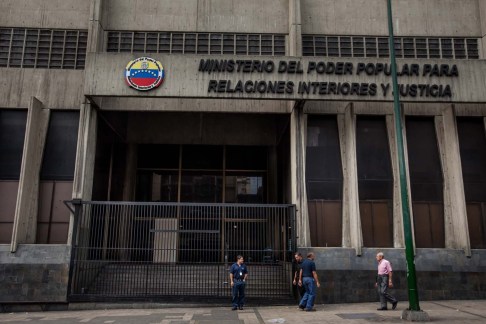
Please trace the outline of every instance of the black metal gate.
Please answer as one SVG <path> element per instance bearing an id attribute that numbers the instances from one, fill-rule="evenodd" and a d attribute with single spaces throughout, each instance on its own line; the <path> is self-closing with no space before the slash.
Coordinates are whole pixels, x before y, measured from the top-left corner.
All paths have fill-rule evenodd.
<path id="1" fill-rule="evenodd" d="M 74 200 L 66 202 L 75 215 L 68 293 L 68 300 L 104 300 L 114 298 L 153 298 L 169 296 L 188 297 L 192 296 L 223 297 L 231 295 L 228 279 L 228 269 L 238 254 L 243 255 L 250 272 L 247 290 L 247 296 L 271 298 L 289 298 L 292 294 L 291 276 L 292 266 L 292 255 L 295 245 L 295 205 L 205 204 L 179 203 L 97 202 Z"/>

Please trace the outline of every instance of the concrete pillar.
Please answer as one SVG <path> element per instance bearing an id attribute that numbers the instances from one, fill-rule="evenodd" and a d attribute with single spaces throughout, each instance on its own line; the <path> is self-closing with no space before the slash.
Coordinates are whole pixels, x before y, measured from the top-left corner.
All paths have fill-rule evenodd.
<path id="1" fill-rule="evenodd" d="M 96 150 L 97 126 L 97 111 L 91 104 L 87 103 L 81 106 L 79 122 L 78 138 L 73 187 L 73 198 L 85 200 L 91 200 L 94 173 L 94 166 Z"/>
<path id="2" fill-rule="evenodd" d="M 303 111 L 303 103 L 300 104 L 296 104 L 290 116 L 290 147 L 291 191 L 291 203 L 296 205 L 297 212 L 296 213 L 297 235 L 297 245 L 300 247 L 311 247 L 310 234 L 305 179 L 305 150 L 306 146 L 305 142 L 306 122 L 306 117 Z"/>
<path id="3" fill-rule="evenodd" d="M 341 157 L 343 168 L 343 247 L 351 247 L 355 249 L 357 255 L 361 255 L 363 243 L 362 238 L 362 232 L 360 218 L 358 187 L 358 179 L 356 149 L 356 117 L 354 113 L 354 109 L 351 102 L 345 109 L 345 115 L 338 115 L 338 123 L 340 142 Z"/>
<path id="4" fill-rule="evenodd" d="M 446 248 L 457 249 L 464 249 L 466 256 L 471 256 L 466 206 L 460 154 L 455 109 L 453 105 L 445 105 L 441 116 L 436 116 L 435 122 L 443 173 L 444 183 L 444 206 L 445 228 L 445 244 Z"/>
<path id="5" fill-rule="evenodd" d="M 136 180 L 137 160 L 137 144 L 130 143 L 132 144 L 127 144 L 126 160 L 125 171 L 125 181 L 123 191 L 123 201 L 134 201 L 135 199 Z"/>
<path id="6" fill-rule="evenodd" d="M 16 252 L 18 244 L 30 244 L 35 243 L 36 238 L 39 188 L 39 179 L 42 162 L 44 146 L 49 122 L 50 110 L 44 109 L 42 103 L 32 96 L 29 106 L 26 125 L 26 129 L 21 168 L 12 236 L 11 247 L 11 252 Z"/>
<path id="7" fill-rule="evenodd" d="M 106 45 L 104 40 L 105 33 L 102 21 L 104 2 L 103 0 L 91 0 L 90 9 L 90 20 L 88 26 L 87 52 L 100 52 L 104 51 Z"/>
<path id="8" fill-rule="evenodd" d="M 486 0 L 478 0 L 479 5 L 479 9 L 481 32 L 481 37 L 479 45 L 480 55 L 481 60 L 486 58 Z"/>
<path id="9" fill-rule="evenodd" d="M 270 203 L 277 203 L 278 198 L 278 184 L 277 177 L 278 179 L 277 170 L 278 159 L 277 152 L 277 147 L 272 145 L 269 149 L 268 158 L 268 188 L 269 188 L 268 192 L 267 201 Z"/>
<path id="10" fill-rule="evenodd" d="M 297 242 L 297 246 L 302 247 L 311 247 L 310 234 L 305 179 L 305 155 L 306 117 L 303 111 L 304 101 L 300 102 L 290 101 L 289 103 L 292 112 L 290 118 L 290 159 L 291 179 L 290 183 L 291 191 L 291 203 L 296 205 Z M 301 0 L 289 0 L 289 30 L 287 55 L 292 56 L 302 56 L 301 14 L 300 8 L 301 4 Z"/>
<path id="11" fill-rule="evenodd" d="M 386 115 L 386 121 L 389 143 L 393 176 L 393 240 L 395 248 L 403 248 L 404 246 L 403 219 L 402 208 L 400 180 L 398 157 L 396 138 L 396 129 L 393 115 Z M 405 137 L 404 140 L 404 145 L 406 148 L 405 141 Z M 408 186 L 409 190 L 410 192 L 410 186 Z"/>
<path id="12" fill-rule="evenodd" d="M 287 55 L 292 56 L 302 56 L 302 39 L 301 16 L 301 0 L 289 0 L 289 37 Z"/>
<path id="13" fill-rule="evenodd" d="M 96 149 L 97 127 L 97 112 L 91 104 L 86 103 L 81 105 L 79 122 L 77 148 L 75 166 L 72 199 L 91 200 L 94 174 L 94 168 Z M 71 215 L 67 243 L 71 244 L 73 231 L 74 219 L 73 215 Z"/>

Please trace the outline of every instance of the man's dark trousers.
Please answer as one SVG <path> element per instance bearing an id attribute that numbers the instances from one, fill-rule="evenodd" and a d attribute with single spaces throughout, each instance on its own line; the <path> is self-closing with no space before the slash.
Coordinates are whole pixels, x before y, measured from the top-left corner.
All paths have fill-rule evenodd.
<path id="1" fill-rule="evenodd" d="M 397 302 L 396 298 L 395 298 L 391 295 L 388 292 L 388 283 L 389 277 L 385 275 L 379 275 L 377 278 L 377 287 L 380 298 L 381 308 L 387 308 L 387 301 L 393 304 Z"/>
<path id="2" fill-rule="evenodd" d="M 232 290 L 232 306 L 235 307 L 243 307 L 245 300 L 245 289 L 246 283 L 243 281 L 235 281 Z"/>

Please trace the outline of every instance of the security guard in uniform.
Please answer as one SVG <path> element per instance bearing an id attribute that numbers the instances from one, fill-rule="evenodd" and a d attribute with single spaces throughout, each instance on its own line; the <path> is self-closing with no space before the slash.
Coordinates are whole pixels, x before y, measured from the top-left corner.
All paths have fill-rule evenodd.
<path id="1" fill-rule="evenodd" d="M 232 290 L 232 310 L 238 309 L 243 310 L 243 306 L 245 301 L 245 291 L 246 281 L 248 274 L 247 268 L 245 264 L 244 265 L 244 260 L 243 256 L 239 255 L 237 257 L 237 261 L 231 266 L 230 271 L 230 279 Z"/>

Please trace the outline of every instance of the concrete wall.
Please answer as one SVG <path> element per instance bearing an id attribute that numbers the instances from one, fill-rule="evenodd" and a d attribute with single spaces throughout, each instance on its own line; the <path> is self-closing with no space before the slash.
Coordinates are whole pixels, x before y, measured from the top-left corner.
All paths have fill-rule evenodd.
<path id="1" fill-rule="evenodd" d="M 27 108 L 32 97 L 35 97 L 42 102 L 44 108 L 78 109 L 83 100 L 84 71 L 80 70 L 33 69 L 7 68 L 2 68 L 0 75 L 0 107 L 7 108 Z"/>
<path id="2" fill-rule="evenodd" d="M 0 302 L 65 302 L 67 294 L 68 270 L 70 255 L 70 247 L 66 245 L 20 245 L 16 253 L 14 254 L 10 252 L 10 247 L 6 245 L 0 245 Z"/>
<path id="3" fill-rule="evenodd" d="M 182 0 L 178 1 L 168 0 L 137 1 L 125 0 L 106 0 L 103 9 L 104 14 L 103 18 L 105 30 L 137 30 L 207 32 L 263 33 L 288 33 L 288 0 L 248 0 L 244 1 L 234 0 Z"/>
<path id="4" fill-rule="evenodd" d="M 22 0 L 2 0 L 0 3 L 0 27 L 24 27 L 47 28 L 72 29 L 87 29 L 89 20 L 89 11 L 91 0 Z"/>
<path id="5" fill-rule="evenodd" d="M 135 54 L 121 53 L 88 53 L 86 64 L 86 73 L 85 94 L 92 96 L 120 96 L 146 98 L 162 97 L 171 98 L 214 98 L 296 100 L 304 99 L 309 100 L 379 101 L 393 101 L 390 77 L 382 73 L 368 75 L 364 72 L 358 73 L 358 64 L 388 64 L 387 59 L 365 58 L 354 58 L 328 59 L 303 57 L 296 60 L 301 63 L 302 73 L 277 73 L 280 61 L 290 61 L 296 58 L 288 57 L 240 56 L 221 56 L 217 59 L 274 61 L 275 67 L 273 72 L 210 72 L 198 72 L 201 59 L 214 59 L 214 56 L 184 55 L 151 55 L 155 59 L 162 62 L 166 78 L 160 87 L 149 92 L 140 92 L 128 87 L 122 74 L 127 63 L 140 56 Z M 435 60 L 401 59 L 397 61 L 399 72 L 406 65 L 410 68 L 412 64 L 418 65 L 419 76 L 402 76 L 398 78 L 401 85 L 413 84 L 450 86 L 452 97 L 435 97 L 423 95 L 409 96 L 402 96 L 401 102 L 486 102 L 486 94 L 483 90 L 486 86 L 486 60 Z M 230 80 L 234 89 L 239 80 L 246 81 L 264 80 L 269 81 L 292 81 L 295 85 L 292 93 L 239 93 L 208 91 L 209 80 Z M 312 91 L 308 94 L 298 94 L 298 82 L 373 83 L 377 85 L 376 95 L 367 94 L 363 95 L 324 94 L 320 95 L 317 91 Z M 312 70 L 307 74 L 309 62 L 321 62 L 352 63 L 351 73 L 344 74 L 319 74 Z M 425 73 L 425 64 L 440 65 L 448 65 L 451 71 L 453 66 L 457 66 L 458 76 L 431 76 Z M 389 85 L 386 95 L 382 89 L 381 84 Z"/>
<path id="6" fill-rule="evenodd" d="M 459 6 L 457 0 L 392 0 L 394 24 L 394 31 L 397 36 L 434 36 L 481 37 L 481 22 L 478 7 L 478 0 L 461 0 Z M 388 35 L 386 0 L 302 0 L 302 34 L 353 35 Z"/>
<path id="7" fill-rule="evenodd" d="M 304 255 L 311 250 L 316 254 L 316 267 L 321 286 L 318 290 L 316 303 L 376 302 L 379 300 L 374 284 L 376 279 L 377 267 L 375 256 L 378 251 L 382 251 L 387 259 L 392 263 L 394 288 L 389 291 L 400 301 L 407 301 L 408 299 L 405 252 L 401 249 L 378 249 L 364 248 L 362 256 L 355 256 L 355 249 L 335 248 L 303 248 L 298 250 Z M 486 250 L 473 250 L 470 258 L 465 255 L 463 251 L 448 249 L 417 249 L 415 260 L 419 300 L 466 299 L 481 299 L 486 298 Z"/>

